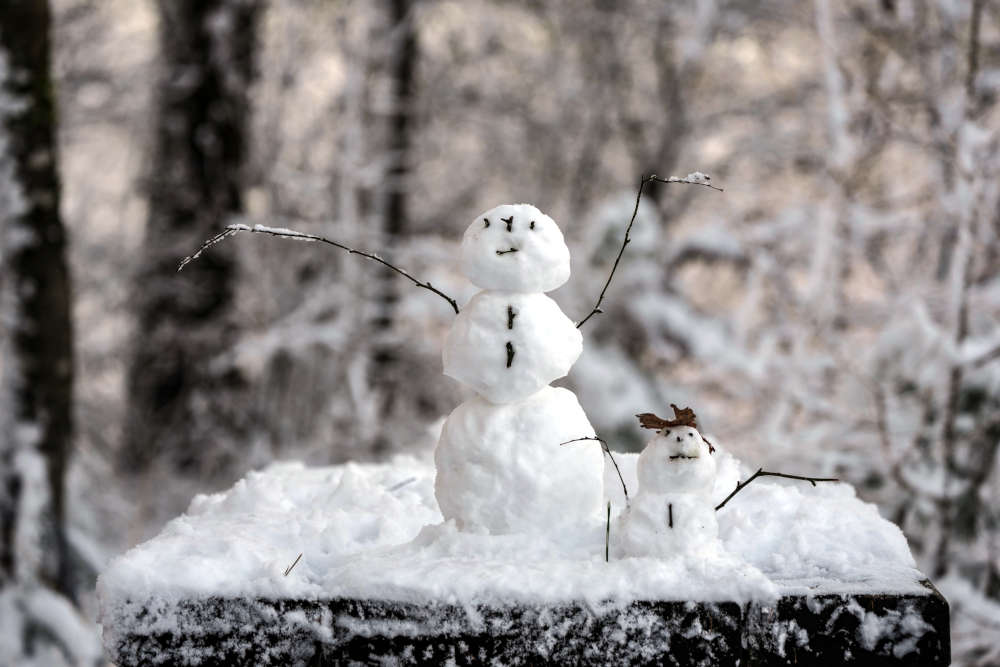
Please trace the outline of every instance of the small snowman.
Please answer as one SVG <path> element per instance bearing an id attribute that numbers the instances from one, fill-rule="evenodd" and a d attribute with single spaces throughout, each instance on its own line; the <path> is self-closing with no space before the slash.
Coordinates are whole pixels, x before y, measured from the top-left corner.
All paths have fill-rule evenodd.
<path id="1" fill-rule="evenodd" d="M 721 548 L 715 509 L 711 495 L 716 477 L 716 465 L 713 446 L 698 432 L 695 414 L 689 408 L 679 409 L 672 404 L 675 414 L 674 420 L 665 420 L 648 413 L 638 416 L 643 427 L 656 429 L 657 433 L 646 445 L 637 460 L 638 493 L 616 522 L 615 552 L 618 557 L 644 557 L 667 558 L 679 555 L 717 553 Z"/>
<path id="2" fill-rule="evenodd" d="M 570 275 L 570 254 L 556 222 L 530 204 L 502 205 L 480 215 L 469 225 L 462 239 L 460 265 L 465 276 L 480 289 L 456 318 L 447 335 L 443 350 L 444 373 L 474 390 L 478 395 L 457 407 L 446 420 L 435 453 L 436 471 L 435 494 L 445 520 L 453 519 L 461 529 L 495 533 L 550 531 L 555 522 L 584 522 L 600 517 L 603 499 L 603 455 L 598 448 L 572 450 L 558 445 L 581 432 L 594 432 L 575 395 L 567 389 L 548 386 L 550 382 L 566 375 L 582 351 L 582 333 L 546 293 L 565 283 Z"/>

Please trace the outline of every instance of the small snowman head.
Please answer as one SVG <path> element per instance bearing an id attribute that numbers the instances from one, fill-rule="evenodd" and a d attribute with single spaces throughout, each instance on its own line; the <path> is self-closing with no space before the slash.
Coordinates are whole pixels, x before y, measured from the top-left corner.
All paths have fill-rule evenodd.
<path id="1" fill-rule="evenodd" d="M 638 416 L 643 427 L 659 429 L 656 436 L 649 441 L 638 458 L 637 469 L 640 491 L 650 493 L 707 493 L 712 490 L 716 473 L 716 463 L 712 454 L 715 448 L 699 433 L 694 412 L 687 408 L 682 410 L 672 405 L 675 411 L 675 420 L 664 420 L 649 413 Z"/>
<path id="2" fill-rule="evenodd" d="M 464 275 L 474 284 L 482 289 L 511 291 L 526 293 L 551 291 L 565 283 L 570 275 L 570 256 L 561 231 L 553 220 L 530 204 L 500 205 L 479 215 L 466 230 L 461 245 L 461 268 Z"/>

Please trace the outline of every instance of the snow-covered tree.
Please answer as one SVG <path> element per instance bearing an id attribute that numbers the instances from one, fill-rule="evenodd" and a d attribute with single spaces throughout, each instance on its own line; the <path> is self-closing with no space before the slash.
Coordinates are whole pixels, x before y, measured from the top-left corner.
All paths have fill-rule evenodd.
<path id="1" fill-rule="evenodd" d="M 142 473 L 152 461 L 166 463 L 169 470 L 198 475 L 240 455 L 238 447 L 228 446 L 250 419 L 233 398 L 244 384 L 238 373 L 219 370 L 212 360 L 231 346 L 238 327 L 233 309 L 237 275 L 233 250 L 226 247 L 189 272 L 177 273 L 177 261 L 196 240 L 209 235 L 242 212 L 248 147 L 248 90 L 254 76 L 258 25 L 262 4 L 259 0 L 159 1 L 160 74 L 155 123 L 155 143 L 148 176 L 149 215 L 132 296 L 137 320 L 128 377 L 128 402 L 121 470 Z"/>
<path id="2" fill-rule="evenodd" d="M 100 655 L 91 630 L 73 605 L 76 592 L 64 522 L 64 479 L 72 441 L 73 354 L 70 283 L 65 254 L 66 236 L 60 216 L 60 195 L 55 138 L 56 110 L 50 73 L 49 10 L 45 0 L 20 0 L 0 5 L 0 638 L 0 664 L 95 664 Z"/>

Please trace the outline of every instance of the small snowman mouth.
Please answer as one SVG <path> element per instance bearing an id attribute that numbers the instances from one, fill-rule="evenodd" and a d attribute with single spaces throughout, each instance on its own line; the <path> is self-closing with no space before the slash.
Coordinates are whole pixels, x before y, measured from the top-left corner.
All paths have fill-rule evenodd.
<path id="1" fill-rule="evenodd" d="M 669 457 L 670 460 L 676 460 L 680 459 L 685 460 L 691 460 L 700 458 L 697 456 L 678 455 L 674 455 Z"/>
<path id="2" fill-rule="evenodd" d="M 505 254 L 517 252 L 518 250 L 519 249 L 513 247 L 505 250 L 497 250 L 496 253 L 499 257 Z"/>

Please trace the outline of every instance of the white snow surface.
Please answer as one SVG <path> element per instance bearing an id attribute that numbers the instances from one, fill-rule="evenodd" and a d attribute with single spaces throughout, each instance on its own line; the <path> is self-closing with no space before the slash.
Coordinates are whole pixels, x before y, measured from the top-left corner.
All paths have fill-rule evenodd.
<path id="1" fill-rule="evenodd" d="M 561 444 L 575 438 L 593 435 L 594 430 L 574 394 L 565 388 L 545 387 L 524 400 L 496 406 L 478 396 L 458 406 L 445 421 L 435 454 L 436 470 L 435 494 L 444 517 L 455 521 L 458 528 L 499 534 L 515 532 L 547 533 L 558 523 L 567 527 L 571 524 L 590 524 L 600 519 L 603 502 L 604 461 L 600 445 L 595 441 Z"/>
<path id="2" fill-rule="evenodd" d="M 412 601 L 433 599 L 458 603 L 486 602 L 492 599 L 553 602 L 575 600 L 599 604 L 637 599 L 728 600 L 766 599 L 785 592 L 807 593 L 885 591 L 926 594 L 901 531 L 878 516 L 875 506 L 858 500 L 849 484 L 811 485 L 787 481 L 757 480 L 717 514 L 723 551 L 717 554 L 680 555 L 670 558 L 625 558 L 604 562 L 604 517 L 583 525 L 558 519 L 568 507 L 552 508 L 550 532 L 498 535 L 458 530 L 454 522 L 443 522 L 433 495 L 434 468 L 430 458 L 401 457 L 382 464 L 352 464 L 312 469 L 297 463 L 276 464 L 247 476 L 227 492 L 196 497 L 185 514 L 169 523 L 160 535 L 115 559 L 97 583 L 104 619 L 122 620 L 121 610 L 139 600 L 156 599 L 164 610 L 180 599 L 213 596 L 319 599 L 347 596 Z M 737 460 L 717 447 L 718 478 L 713 498 L 723 499 L 741 475 Z M 625 477 L 634 484 L 636 455 L 616 455 Z M 302 558 L 286 577 L 282 574 L 301 552 Z"/>
<path id="3" fill-rule="evenodd" d="M 530 293 L 551 291 L 565 283 L 570 278 L 570 255 L 561 231 L 552 219 L 531 204 L 509 204 L 496 207 L 477 216 L 464 233 L 460 253 L 461 272 L 474 284 L 482 289 L 501 290 Z"/>
<path id="4" fill-rule="evenodd" d="M 552 299 L 541 293 L 527 294 L 487 290 L 476 294 L 455 319 L 446 337 L 442 352 L 444 373 L 468 386 L 493 403 L 505 403 L 522 399 L 537 392 L 554 380 L 565 376 L 582 352 L 582 334 Z M 508 343 L 513 354 L 508 367 Z"/>

